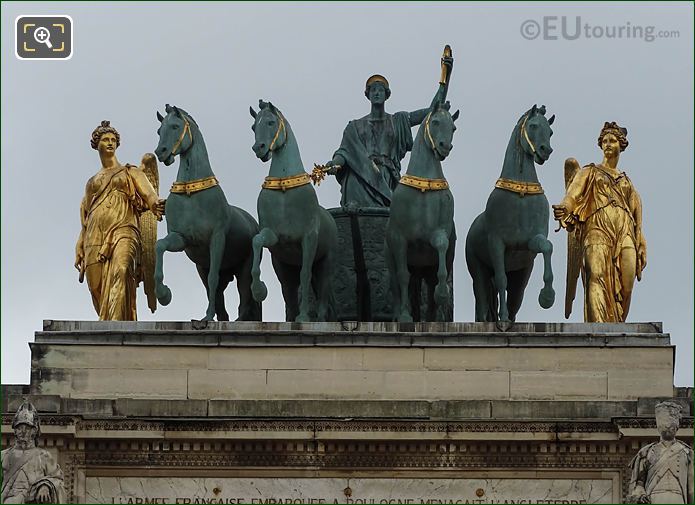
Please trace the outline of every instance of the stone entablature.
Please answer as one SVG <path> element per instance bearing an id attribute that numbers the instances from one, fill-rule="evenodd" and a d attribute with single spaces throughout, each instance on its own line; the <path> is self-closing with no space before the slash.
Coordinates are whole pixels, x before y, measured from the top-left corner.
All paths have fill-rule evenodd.
<path id="1" fill-rule="evenodd" d="M 562 503 L 622 502 L 627 494 L 629 460 L 655 436 L 654 404 L 668 398 L 685 408 L 680 439 L 692 444 L 692 389 L 672 388 L 674 348 L 658 323 L 604 325 L 519 323 L 503 333 L 494 324 L 444 323 L 399 325 L 392 323 L 260 323 L 74 322 L 47 322 L 32 344 L 32 384 L 3 387 L 3 448 L 11 439 L 8 415 L 28 396 L 42 414 L 42 445 L 59 460 L 71 502 L 144 503 L 237 503 L 242 496 L 229 490 L 258 489 L 260 502 L 331 503 L 349 488 L 351 503 L 412 503 L 436 497 L 405 492 L 417 488 L 445 489 L 453 503 L 509 503 L 523 499 Z M 539 480 L 547 484 L 548 494 L 537 495 Z M 504 377 L 503 385 L 494 385 L 496 376 Z M 381 377 L 370 386 L 369 377 Z"/>
<path id="2" fill-rule="evenodd" d="M 382 478 L 457 478 L 606 479 L 613 480 L 615 493 L 625 493 L 629 478 L 627 464 L 641 446 L 652 440 L 654 420 L 636 417 L 608 420 L 551 422 L 545 421 L 439 421 L 362 419 L 358 420 L 284 419 L 165 419 L 109 418 L 89 419 L 74 415 L 44 415 L 42 445 L 57 455 L 66 475 L 66 487 L 73 501 L 84 502 L 88 478 L 99 477 L 206 477 L 212 474 L 222 477 L 324 477 L 338 476 Z M 645 430 L 639 436 L 623 436 L 623 427 L 637 425 Z M 3 448 L 9 442 L 11 430 L 7 415 L 3 419 Z M 684 418 L 682 434 L 692 433 L 693 417 Z M 692 444 L 692 437 L 679 437 Z"/>
<path id="3" fill-rule="evenodd" d="M 492 323 L 241 323 L 180 323 L 48 322 L 32 344 L 32 393 L 82 399 L 278 400 L 300 399 L 361 400 L 572 400 L 622 401 L 645 397 L 671 397 L 673 384 L 674 349 L 659 323 L 604 324 L 542 323 L 518 323 L 503 333 Z"/>

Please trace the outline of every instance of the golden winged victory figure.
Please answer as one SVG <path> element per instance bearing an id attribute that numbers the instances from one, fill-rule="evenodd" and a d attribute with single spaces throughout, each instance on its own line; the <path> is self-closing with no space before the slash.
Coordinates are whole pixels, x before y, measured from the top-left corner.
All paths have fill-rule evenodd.
<path id="1" fill-rule="evenodd" d="M 605 156 L 600 164 L 590 164 L 581 168 L 575 158 L 568 158 L 565 163 L 566 194 L 561 203 L 553 206 L 555 218 L 568 233 L 567 283 L 566 288 L 565 317 L 568 318 L 571 313 L 578 278 L 581 273 L 585 293 L 584 318 L 585 322 L 621 322 L 627 319 L 635 277 L 639 280 L 646 265 L 646 242 L 642 229 L 642 205 L 640 197 L 626 173 L 618 170 L 619 155 L 628 147 L 627 130 L 612 122 L 606 122 L 599 135 L 598 144 Z"/>
<path id="2" fill-rule="evenodd" d="M 164 202 L 157 196 L 158 180 L 157 162 L 154 154 L 144 154 L 140 168 L 129 164 L 122 165 L 116 157 L 116 150 L 120 144 L 120 134 L 105 120 L 92 132 L 91 147 L 99 152 L 101 168 L 87 183 L 80 209 L 81 229 L 76 246 L 75 266 L 80 273 L 80 283 L 86 278 L 94 306 L 100 320 L 137 320 L 136 287 L 142 279 L 148 298 L 148 304 L 153 313 L 156 308 L 156 300 L 153 292 L 154 246 L 156 239 L 156 221 L 161 219 L 164 212 Z"/>

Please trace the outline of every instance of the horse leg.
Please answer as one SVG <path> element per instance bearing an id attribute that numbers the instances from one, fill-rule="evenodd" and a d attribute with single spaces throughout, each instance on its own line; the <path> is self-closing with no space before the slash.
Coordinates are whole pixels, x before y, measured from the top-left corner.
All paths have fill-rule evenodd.
<path id="1" fill-rule="evenodd" d="M 208 306 L 203 321 L 209 321 L 213 320 L 216 312 L 216 303 L 218 287 L 220 284 L 220 270 L 226 239 L 225 229 L 221 227 L 213 232 L 210 240 L 209 247 L 210 260 L 207 281 L 208 279 Z"/>
<path id="2" fill-rule="evenodd" d="M 492 294 L 490 287 L 491 281 L 491 273 L 482 263 L 477 256 L 470 240 L 470 231 L 466 241 L 465 250 L 466 262 L 468 270 L 473 282 L 473 288 L 475 303 L 475 322 L 482 322 L 488 321 L 488 313 L 490 309 L 490 301 Z"/>
<path id="3" fill-rule="evenodd" d="M 312 282 L 318 303 L 317 316 L 317 321 L 332 321 L 334 318 L 334 307 L 331 286 L 332 257 L 330 252 L 323 258 L 314 264 L 314 268 L 312 276 Z"/>
<path id="4" fill-rule="evenodd" d="M 449 239 L 445 231 L 440 229 L 433 234 L 430 239 L 430 244 L 436 249 L 438 257 L 437 280 L 437 284 L 435 288 L 435 302 L 438 307 L 445 307 L 449 302 L 449 290 L 447 282 L 448 278 L 447 265 L 447 254 L 449 246 Z"/>
<path id="5" fill-rule="evenodd" d="M 306 322 L 310 321 L 310 317 L 309 313 L 310 307 L 310 296 L 312 288 L 311 280 L 313 265 L 316 254 L 318 243 L 318 231 L 314 229 L 305 234 L 302 238 L 302 262 L 300 274 L 300 310 L 296 320 L 298 322 Z"/>
<path id="6" fill-rule="evenodd" d="M 299 268 L 293 265 L 286 264 L 281 262 L 274 257 L 270 257 L 277 277 L 281 285 L 282 294 L 285 305 L 286 321 L 291 322 L 295 321 L 299 311 L 298 291 L 299 285 Z"/>
<path id="7" fill-rule="evenodd" d="M 221 278 L 220 283 L 217 290 L 215 301 L 215 308 L 218 321 L 228 321 L 230 320 L 228 312 L 226 311 L 224 295 L 224 292 L 228 285 L 230 281 L 226 278 Z"/>
<path id="8" fill-rule="evenodd" d="M 422 302 L 423 294 L 422 289 L 425 278 L 422 269 L 418 268 L 416 269 L 409 269 L 410 275 L 408 289 L 408 294 L 410 313 L 414 321 L 420 322 L 421 321 L 426 321 L 426 314 L 422 315 Z"/>
<path id="9" fill-rule="evenodd" d="M 508 282 L 507 297 L 508 308 L 510 321 L 515 321 L 518 312 L 522 304 L 524 293 L 533 269 L 533 263 L 528 267 L 512 272 L 507 273 Z"/>
<path id="10" fill-rule="evenodd" d="M 269 228 L 264 228 L 252 239 L 253 255 L 253 259 L 251 271 L 252 280 L 251 283 L 251 290 L 253 298 L 259 303 L 265 300 L 267 296 L 267 288 L 264 282 L 260 280 L 260 263 L 262 256 L 262 249 L 275 245 L 278 241 L 277 235 Z"/>
<path id="11" fill-rule="evenodd" d="M 170 288 L 163 283 L 164 276 L 163 273 L 163 256 L 165 251 L 178 252 L 185 250 L 185 239 L 181 234 L 173 232 L 169 232 L 167 236 L 157 241 L 155 246 L 156 256 L 156 261 L 154 277 L 155 283 L 155 293 L 159 303 L 165 306 L 171 302 L 172 294 Z"/>
<path id="12" fill-rule="evenodd" d="M 251 290 L 251 268 L 253 256 L 249 255 L 244 262 L 236 274 L 237 285 L 237 289 L 239 296 L 238 321 L 258 321 L 262 320 L 261 304 L 254 300 Z"/>
<path id="13" fill-rule="evenodd" d="M 398 305 L 394 305 L 394 318 L 399 322 L 413 322 L 413 318 L 409 306 L 409 288 L 410 274 L 407 263 L 407 244 L 404 238 L 396 232 L 394 233 L 387 233 L 388 246 L 391 252 L 393 268 L 391 272 L 395 278 L 398 294 Z"/>
<path id="14" fill-rule="evenodd" d="M 224 290 L 229 282 L 225 282 L 218 287 L 215 302 L 216 312 L 218 321 L 228 321 L 229 317 L 224 304 Z M 209 270 L 206 267 L 196 264 L 196 268 L 207 293 L 209 288 L 208 281 Z"/>
<path id="15" fill-rule="evenodd" d="M 475 322 L 487 322 L 492 321 L 490 317 L 492 309 L 490 303 L 494 294 L 492 288 L 492 273 L 479 264 L 472 266 L 469 262 L 469 270 L 473 279 L 473 287 L 475 302 Z"/>
<path id="16" fill-rule="evenodd" d="M 498 315 L 499 321 L 505 322 L 509 322 L 508 308 L 506 299 L 507 281 L 504 259 L 505 251 L 505 245 L 503 240 L 497 235 L 491 233 L 488 237 L 488 248 L 494 273 L 494 283 L 499 299 L 499 310 Z"/>
<path id="17" fill-rule="evenodd" d="M 542 234 L 538 234 L 531 239 L 528 243 L 528 247 L 530 251 L 537 254 L 542 252 L 544 261 L 544 269 L 543 276 L 544 286 L 539 294 L 538 301 L 542 308 L 547 309 L 553 306 L 555 297 L 555 293 L 552 286 L 553 276 L 551 261 L 551 257 L 553 249 L 552 243 Z"/>
<path id="18" fill-rule="evenodd" d="M 430 272 L 424 279 L 426 291 L 426 310 L 425 317 L 420 320 L 429 322 L 443 320 L 442 318 L 444 311 L 439 308 L 436 303 L 435 292 L 437 282 L 437 278 L 435 272 Z"/>

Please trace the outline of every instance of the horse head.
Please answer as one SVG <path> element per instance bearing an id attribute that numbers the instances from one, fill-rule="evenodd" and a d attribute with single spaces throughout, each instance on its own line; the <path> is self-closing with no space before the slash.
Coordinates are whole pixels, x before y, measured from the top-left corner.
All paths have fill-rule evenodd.
<path id="1" fill-rule="evenodd" d="M 189 150 L 193 143 L 193 138 L 192 127 L 195 123 L 192 118 L 184 111 L 176 107 L 166 104 L 165 109 L 166 115 L 164 118 L 157 110 L 157 118 L 161 124 L 157 132 L 159 136 L 159 142 L 155 152 L 159 160 L 168 166 L 173 163 L 176 155 L 184 153 Z"/>
<path id="2" fill-rule="evenodd" d="M 449 113 L 450 105 L 448 101 L 444 103 L 438 103 L 432 108 L 423 121 L 422 126 L 424 132 L 425 142 L 434 153 L 436 158 L 440 161 L 444 160 L 449 154 L 453 147 L 452 141 L 454 132 L 457 129 L 454 123 L 459 117 L 458 109 L 453 115 Z"/>
<path id="3" fill-rule="evenodd" d="M 556 118 L 553 114 L 548 120 L 545 116 L 546 110 L 545 104 L 539 108 L 535 104 L 530 110 L 525 113 L 519 121 L 519 125 L 518 139 L 523 151 L 530 157 L 534 158 L 535 163 L 541 165 L 548 160 L 553 150 L 550 145 L 550 138 L 553 134 L 551 126 Z"/>
<path id="4" fill-rule="evenodd" d="M 281 112 L 270 102 L 259 100 L 259 111 L 257 112 L 250 106 L 250 113 L 254 120 L 252 128 L 255 134 L 255 142 L 252 148 L 258 158 L 266 163 L 272 156 L 272 152 L 282 147 L 287 140 L 288 135 L 287 130 L 286 121 Z"/>

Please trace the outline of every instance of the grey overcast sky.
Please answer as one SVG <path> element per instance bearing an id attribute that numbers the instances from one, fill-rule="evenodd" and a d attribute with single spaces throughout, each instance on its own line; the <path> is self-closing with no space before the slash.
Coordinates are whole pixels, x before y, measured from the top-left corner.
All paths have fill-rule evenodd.
<path id="1" fill-rule="evenodd" d="M 628 128 L 630 145 L 619 161 L 642 195 L 649 264 L 634 294 L 629 321 L 661 321 L 677 347 L 675 385 L 693 386 L 693 3 L 470 3 L 444 2 L 324 3 L 2 2 L 2 383 L 29 383 L 30 342 L 44 319 L 96 320 L 86 285 L 77 283 L 73 247 L 79 231 L 78 209 L 87 179 L 100 168 L 98 156 L 88 143 L 92 129 L 106 118 L 121 132 L 120 161 L 138 163 L 143 153 L 153 151 L 158 141 L 155 112 L 168 103 L 183 107 L 195 117 L 205 138 L 212 164 L 229 201 L 256 214 L 256 197 L 268 167 L 254 157 L 249 105 L 257 105 L 259 97 L 274 102 L 293 125 L 306 167 L 331 159 L 348 121 L 368 113 L 369 105 L 363 94 L 365 78 L 379 72 L 391 82 L 390 112 L 427 107 L 437 87 L 443 45 L 451 44 L 455 59 L 449 99 L 461 112 L 452 153 L 443 166 L 456 200 L 456 221 L 459 238 L 455 264 L 455 320 L 469 321 L 474 319 L 474 302 L 463 251 L 464 238 L 473 219 L 481 212 L 501 168 L 505 148 L 516 119 L 536 102 L 555 115 L 552 158 L 537 171 L 551 204 L 559 202 L 564 194 L 563 161 L 572 155 L 583 164 L 602 160 L 595 140 L 604 121 L 615 121 Z M 14 57 L 15 17 L 24 14 L 68 14 L 74 22 L 74 56 L 68 61 L 20 61 Z M 138 302 L 140 320 L 189 320 L 204 315 L 205 294 L 192 263 L 182 254 L 166 254 L 164 275 L 173 292 L 173 303 L 150 314 L 141 295 Z M 519 321 L 563 321 L 567 235 L 551 232 L 557 299 L 553 308 L 542 311 L 537 302 L 543 264 L 538 257 Z M 262 272 L 271 292 L 263 308 L 265 320 L 283 320 L 284 312 L 279 287 L 266 253 Z M 339 203 L 338 185 L 332 178 L 316 189 L 323 206 L 334 207 Z M 176 175 L 178 161 L 171 168 L 160 165 L 161 191 L 165 196 Z M 582 321 L 581 285 L 571 321 Z M 227 290 L 228 307 L 234 315 L 237 303 L 235 287 Z M 577 21 L 582 29 L 574 38 Z"/>

